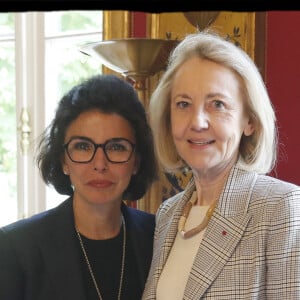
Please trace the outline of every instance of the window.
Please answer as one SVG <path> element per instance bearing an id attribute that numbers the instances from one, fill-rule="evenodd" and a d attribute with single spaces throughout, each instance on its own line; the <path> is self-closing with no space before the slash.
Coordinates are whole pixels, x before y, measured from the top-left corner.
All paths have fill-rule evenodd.
<path id="1" fill-rule="evenodd" d="M 15 87 L 14 83 L 15 73 L 15 67 L 14 36 L 14 14 L 0 14 L 0 80 L 1 84 L 0 103 L 0 116 L 1 120 L 0 125 L 0 181 L 2 197 L 0 197 L 0 224 L 3 224 L 17 217 L 17 202 L 15 197 L 17 188 L 16 181 L 16 172 L 17 168 L 16 157 L 16 121 L 15 114 L 16 106 Z"/>
<path id="2" fill-rule="evenodd" d="M 42 130 L 49 124 L 52 118 L 58 101 L 66 91 L 83 79 L 102 71 L 100 62 L 94 58 L 86 56 L 79 51 L 79 46 L 85 43 L 102 40 L 102 11 L 54 11 L 48 12 L 0 13 L 0 84 L 1 88 L 0 99 L 0 188 L 2 195 L 0 199 L 0 227 L 11 222 L 57 205 L 65 196 L 60 195 L 51 188 L 47 188 L 41 179 L 35 163 L 35 148 Z"/>

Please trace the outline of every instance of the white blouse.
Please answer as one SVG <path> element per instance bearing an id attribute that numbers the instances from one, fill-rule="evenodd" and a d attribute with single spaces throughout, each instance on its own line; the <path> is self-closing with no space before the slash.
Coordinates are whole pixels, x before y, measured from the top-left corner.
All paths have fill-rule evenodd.
<path id="1" fill-rule="evenodd" d="M 205 228 L 204 230 L 192 237 L 185 240 L 178 232 L 175 240 L 165 265 L 158 282 L 157 291 L 157 300 L 182 300 L 183 298 L 185 288 L 192 265 L 205 231 Z M 192 207 L 186 222 L 185 229 L 187 231 L 197 226 L 202 222 L 209 207 L 210 206 L 199 206 L 197 205 Z"/>

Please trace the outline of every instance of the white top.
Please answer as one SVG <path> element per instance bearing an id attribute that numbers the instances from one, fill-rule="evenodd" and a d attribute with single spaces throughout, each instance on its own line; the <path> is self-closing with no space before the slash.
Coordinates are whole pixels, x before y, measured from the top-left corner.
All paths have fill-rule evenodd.
<path id="1" fill-rule="evenodd" d="M 158 282 L 157 291 L 157 300 L 183 300 L 184 291 L 192 265 L 205 231 L 205 229 L 191 238 L 185 239 L 178 232 L 175 240 L 165 265 Z M 185 232 L 197 226 L 202 222 L 209 207 L 210 206 L 193 206 L 187 219 L 185 226 Z"/>

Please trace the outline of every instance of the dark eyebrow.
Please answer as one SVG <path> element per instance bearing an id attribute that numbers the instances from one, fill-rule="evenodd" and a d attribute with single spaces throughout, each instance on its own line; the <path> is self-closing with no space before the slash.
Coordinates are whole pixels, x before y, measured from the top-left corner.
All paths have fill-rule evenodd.
<path id="1" fill-rule="evenodd" d="M 80 136 L 74 135 L 76 136 L 70 136 L 72 137 L 68 140 L 67 144 L 68 143 L 73 140 L 75 139 L 79 139 L 91 142 L 95 144 L 98 144 L 96 143 L 95 142 L 95 141 L 88 137 L 84 136 Z M 128 139 L 124 137 L 112 137 L 114 138 L 110 138 L 105 141 L 104 141 L 103 145 L 104 144 L 109 141 L 113 141 L 126 140 L 133 144 L 135 143 L 133 142 Z"/>
<path id="2" fill-rule="evenodd" d="M 68 142 L 69 142 L 75 139 L 80 139 L 92 142 L 94 143 L 95 142 L 91 139 L 85 136 L 71 136 L 71 137 Z"/>

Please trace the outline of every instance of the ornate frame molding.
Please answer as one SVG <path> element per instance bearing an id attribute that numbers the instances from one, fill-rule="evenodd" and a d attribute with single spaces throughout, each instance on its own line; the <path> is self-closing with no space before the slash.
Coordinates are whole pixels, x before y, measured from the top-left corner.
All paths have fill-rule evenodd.
<path id="1" fill-rule="evenodd" d="M 132 16 L 130 12 L 128 11 L 104 11 L 103 18 L 103 39 L 106 40 L 121 38 L 125 38 L 130 37 L 131 33 L 132 21 L 131 23 Z"/>

